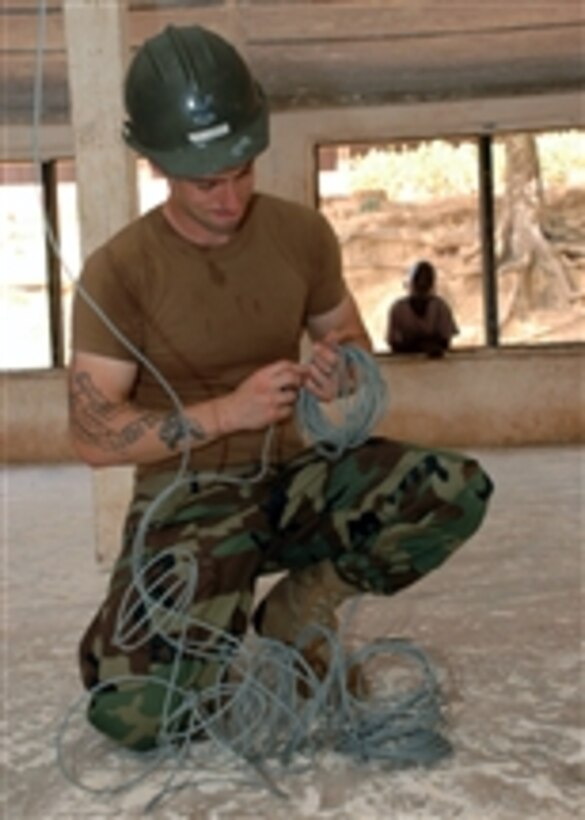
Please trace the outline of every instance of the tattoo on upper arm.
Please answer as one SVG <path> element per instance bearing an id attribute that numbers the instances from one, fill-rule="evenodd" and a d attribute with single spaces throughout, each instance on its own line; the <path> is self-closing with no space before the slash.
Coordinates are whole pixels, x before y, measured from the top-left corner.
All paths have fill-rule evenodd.
<path id="1" fill-rule="evenodd" d="M 124 409 L 104 396 L 92 380 L 88 372 L 78 372 L 73 375 L 70 393 L 71 421 L 74 432 L 80 439 L 96 447 L 110 451 L 120 451 L 137 441 L 149 431 L 160 423 L 160 414 L 150 411 L 145 411 L 132 421 L 116 428 L 116 418 Z"/>
<path id="2" fill-rule="evenodd" d="M 201 426 L 191 420 L 187 419 L 176 411 L 168 415 L 162 422 L 159 432 L 159 437 L 167 446 L 171 450 L 176 450 L 180 443 L 187 438 L 190 440 L 201 441 L 205 439 L 206 435 Z"/>

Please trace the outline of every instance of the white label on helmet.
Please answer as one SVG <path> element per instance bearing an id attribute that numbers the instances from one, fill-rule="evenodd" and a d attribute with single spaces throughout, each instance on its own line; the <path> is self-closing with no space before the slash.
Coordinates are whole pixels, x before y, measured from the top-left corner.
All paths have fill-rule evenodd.
<path id="1" fill-rule="evenodd" d="M 230 128 L 229 124 L 224 122 L 206 129 L 196 131 L 188 132 L 187 137 L 191 143 L 196 144 L 207 142 L 224 136 L 230 132 Z"/>

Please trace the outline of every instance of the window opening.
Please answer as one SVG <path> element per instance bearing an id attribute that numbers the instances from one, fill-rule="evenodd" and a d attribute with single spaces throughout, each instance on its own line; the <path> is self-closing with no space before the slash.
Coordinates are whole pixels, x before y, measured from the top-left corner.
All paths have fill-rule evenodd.
<path id="1" fill-rule="evenodd" d="M 166 198 L 168 185 L 165 177 L 149 162 L 142 158 L 138 158 L 137 163 L 137 172 L 138 192 L 139 210 L 141 214 L 155 207 L 163 202 Z"/>
<path id="2" fill-rule="evenodd" d="M 476 139 L 411 140 L 382 144 L 325 145 L 318 149 L 318 200 L 320 209 L 330 220 L 340 239 L 345 272 L 378 352 L 387 352 L 386 333 L 388 311 L 395 300 L 405 295 L 408 270 L 417 259 L 427 259 L 436 267 L 438 276 L 437 291 L 452 307 L 460 332 L 454 339 L 454 348 L 485 344 L 485 328 L 482 287 L 483 283 L 479 209 L 478 149 Z"/>
<path id="3" fill-rule="evenodd" d="M 500 343 L 529 345 L 563 342 L 585 342 L 585 132 L 572 130 L 541 133 L 511 133 L 494 138 L 496 235 Z"/>
<path id="4" fill-rule="evenodd" d="M 490 346 L 497 346 L 499 341 L 498 300 L 494 238 L 495 209 L 494 198 L 492 149 L 492 140 L 490 136 L 481 136 L 478 141 L 480 214 L 483 283 L 485 329 L 486 342 Z"/>
<path id="5" fill-rule="evenodd" d="M 0 211 L 2 262 L 0 298 L 0 323 L 1 329 L 0 370 L 47 368 L 51 366 L 49 309 L 47 279 L 47 262 L 41 185 L 34 163 L 2 163 L 0 167 Z"/>
<path id="6" fill-rule="evenodd" d="M 347 278 L 361 309 L 377 351 L 386 351 L 385 328 L 388 307 L 404 293 L 404 275 L 414 260 L 427 257 L 438 269 L 438 292 L 450 302 L 461 331 L 454 341 L 453 347 L 542 344 L 585 340 L 585 131 L 561 130 L 538 133 L 519 132 L 474 138 L 395 141 L 390 143 L 328 144 L 317 148 L 317 201 L 339 236 Z"/>
<path id="7" fill-rule="evenodd" d="M 59 220 L 59 245 L 58 250 L 60 254 L 59 266 L 61 274 L 60 287 L 62 308 L 63 358 L 63 364 L 67 364 L 70 358 L 70 339 L 71 313 L 75 284 L 80 272 L 81 262 L 81 240 L 78 210 L 78 202 L 75 163 L 70 159 L 62 159 L 57 162 L 57 197 Z"/>

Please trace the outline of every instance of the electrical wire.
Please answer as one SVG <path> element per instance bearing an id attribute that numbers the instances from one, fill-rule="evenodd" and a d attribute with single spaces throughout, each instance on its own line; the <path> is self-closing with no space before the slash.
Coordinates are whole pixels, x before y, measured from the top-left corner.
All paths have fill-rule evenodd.
<path id="1" fill-rule="evenodd" d="M 218 759 L 225 760 L 232 779 L 238 770 L 246 783 L 251 775 L 277 796 L 286 797 L 276 778 L 298 765 L 312 765 L 317 752 L 332 749 L 359 761 L 380 760 L 395 766 L 432 764 L 451 752 L 451 747 L 440 731 L 443 720 L 437 676 L 426 654 L 409 641 L 393 639 L 378 640 L 349 655 L 335 632 L 313 625 L 293 647 L 258 636 L 250 645 L 187 614 L 198 584 L 198 564 L 191 550 L 173 550 L 173 559 L 184 561 L 186 572 L 167 589 L 168 576 L 163 575 L 149 585 L 148 579 L 157 562 L 164 562 L 165 551 L 146 560 L 144 543 L 153 515 L 181 484 L 190 480 L 188 423 L 179 396 L 151 361 L 125 337 L 68 269 L 49 224 L 45 218 L 45 232 L 78 293 L 133 356 L 157 379 L 183 424 L 182 453 L 175 477 L 148 507 L 139 524 L 132 546 L 132 583 L 124 596 L 117 619 L 115 641 L 122 651 L 130 651 L 157 636 L 170 645 L 175 655 L 169 676 L 124 676 L 109 679 L 85 694 L 66 712 L 56 736 L 57 759 L 64 776 L 78 787 L 95 794 L 119 794 L 139 784 L 170 760 L 173 764 L 165 782 L 144 809 L 150 812 L 167 796 L 187 786 L 201 783 Z M 76 765 L 67 760 L 67 738 L 74 720 L 102 690 L 120 685 L 138 686 L 149 683 L 166 690 L 156 751 L 142 756 L 139 772 L 117 786 L 91 787 L 77 774 Z M 342 421 L 335 425 L 309 391 L 301 389 L 296 410 L 298 427 L 324 457 L 333 459 L 364 442 L 387 407 L 387 389 L 373 358 L 357 347 L 340 346 Z M 404 693 L 393 692 L 373 698 L 358 697 L 347 688 L 348 672 L 354 665 L 364 666 L 384 654 L 409 665 L 418 681 Z M 39 0 L 32 137 L 35 162 L 40 167 L 38 136 L 40 132 L 46 7 L 45 0 Z M 217 683 L 202 690 L 185 689 L 179 684 L 182 660 L 194 658 L 218 665 Z M 326 644 L 329 663 L 325 678 L 320 680 L 302 653 L 304 643 L 316 635 Z M 264 441 L 260 471 L 245 481 L 258 482 L 267 472 L 273 431 L 270 427 Z M 243 478 L 208 472 L 197 480 L 242 483 Z M 196 643 L 187 638 L 192 627 L 206 632 L 207 639 Z"/>

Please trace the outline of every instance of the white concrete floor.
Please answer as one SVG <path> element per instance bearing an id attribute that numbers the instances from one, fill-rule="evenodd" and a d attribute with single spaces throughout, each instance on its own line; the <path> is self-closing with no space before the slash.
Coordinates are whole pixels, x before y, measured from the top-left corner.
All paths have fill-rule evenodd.
<path id="1" fill-rule="evenodd" d="M 448 731 L 456 755 L 432 770 L 390 772 L 379 764 L 359 765 L 328 754 L 309 771 L 286 775 L 280 783 L 291 798 L 283 802 L 260 787 L 243 787 L 230 780 L 201 789 L 187 788 L 171 796 L 149 816 L 174 820 L 334 818 L 340 820 L 463 818 L 467 820 L 573 820 L 585 807 L 583 736 L 584 700 L 580 639 L 583 620 L 583 534 L 585 530 L 585 449 L 565 447 L 483 451 L 479 456 L 496 481 L 496 493 L 484 528 L 443 569 L 391 600 L 364 598 L 356 616 L 355 629 L 368 639 L 390 635 L 408 636 L 435 657 L 444 674 L 450 722 Z M 77 465 L 7 468 L 3 478 L 3 665 L 2 690 L 4 755 L 3 803 L 5 820 L 36 820 L 139 817 L 150 794 L 148 779 L 126 793 L 99 797 L 81 790 L 65 779 L 56 763 L 55 742 L 59 724 L 81 691 L 76 664 L 76 642 L 100 601 L 107 579 L 94 564 L 92 546 L 91 486 L 89 469 Z M 124 761 L 114 753 L 111 785 Z M 90 759 L 84 763 L 95 770 L 102 764 Z"/>

